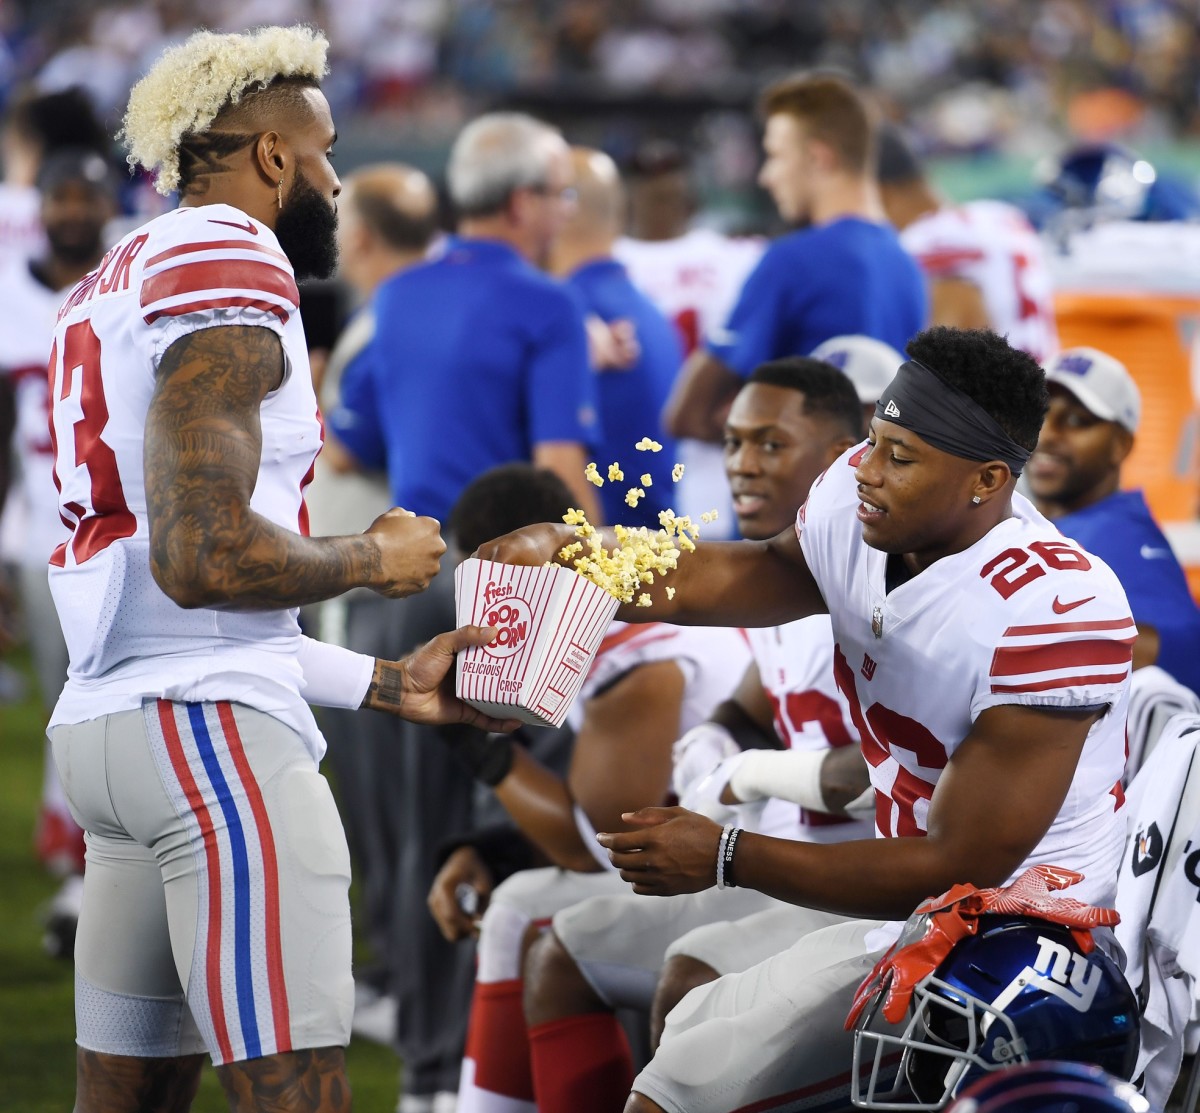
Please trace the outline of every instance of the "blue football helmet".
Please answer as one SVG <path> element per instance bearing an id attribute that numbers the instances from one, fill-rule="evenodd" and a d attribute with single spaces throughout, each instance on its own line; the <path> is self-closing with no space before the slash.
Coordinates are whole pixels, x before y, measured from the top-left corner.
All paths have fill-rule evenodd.
<path id="1" fill-rule="evenodd" d="M 1109 144 L 1077 147 L 1064 156 L 1048 188 L 1066 208 L 1090 210 L 1096 219 L 1145 219 L 1151 190 L 1159 176 L 1151 164 L 1125 148 Z"/>
<path id="2" fill-rule="evenodd" d="M 1129 1082 L 1119 1079 L 1097 1066 L 1070 1062 L 1038 1061 L 988 1075 L 969 1086 L 947 1109 L 947 1113 L 1152 1113 L 1151 1103 Z"/>
<path id="3" fill-rule="evenodd" d="M 1097 948 L 1085 956 L 1067 927 L 1034 918 L 996 915 L 983 917 L 978 934 L 961 940 L 935 970 L 916 985 L 910 1015 L 902 1031 L 886 1023 L 880 1012 L 882 993 L 860 1019 L 855 1034 L 851 1098 L 857 1107 L 884 1110 L 940 1110 L 970 1084 L 992 1072 L 1037 1060 L 1053 1059 L 1095 1064 L 1125 1080 L 1133 1071 L 1139 1047 L 1140 1022 L 1136 999 L 1116 964 Z"/>

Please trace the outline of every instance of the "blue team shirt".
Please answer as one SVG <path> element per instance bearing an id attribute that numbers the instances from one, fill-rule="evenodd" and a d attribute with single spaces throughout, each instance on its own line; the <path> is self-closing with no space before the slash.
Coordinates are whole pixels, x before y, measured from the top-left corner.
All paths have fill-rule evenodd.
<path id="1" fill-rule="evenodd" d="M 659 511 L 672 507 L 672 469 L 678 458 L 674 441 L 662 432 L 661 414 L 684 357 L 678 332 L 648 298 L 634 287 L 623 264 L 607 258 L 583 265 L 566 280 L 587 314 L 594 314 L 606 322 L 628 320 L 633 326 L 640 350 L 639 360 L 629 369 L 597 371 L 596 384 L 602 437 L 594 451 L 601 476 L 607 480 L 608 465 L 618 462 L 626 475 L 623 481 L 606 483 L 599 491 L 606 522 L 659 527 Z M 635 508 L 627 506 L 625 498 L 630 487 L 641 487 L 640 476 L 649 472 L 653 482 Z M 661 452 L 636 451 L 635 444 L 647 435 L 663 445 Z"/>
<path id="2" fill-rule="evenodd" d="M 364 466 L 386 468 L 394 502 L 411 511 L 445 520 L 461 491 L 478 475 L 502 463 L 531 460 L 535 444 L 574 441 L 591 447 L 598 435 L 594 389 L 583 316 L 573 295 L 500 242 L 452 237 L 443 256 L 386 279 L 375 295 L 376 333 L 366 353 L 345 374 L 338 408 L 329 417 L 330 428 Z"/>
<path id="3" fill-rule="evenodd" d="M 835 336 L 861 334 L 888 343 L 898 351 L 927 323 L 927 297 L 924 276 L 891 227 L 851 216 L 783 236 L 771 244 L 744 285 L 732 313 L 720 334 L 709 338 L 708 349 L 744 379 L 762 362 L 791 355 L 808 355 L 817 345 Z"/>
<path id="4" fill-rule="evenodd" d="M 1155 523 L 1141 491 L 1120 491 L 1082 510 L 1054 520 L 1055 527 L 1111 566 L 1125 590 L 1136 622 L 1155 627 L 1161 642 L 1157 664 L 1186 686 L 1200 694 L 1200 612 L 1191 596 L 1185 575 L 1161 530 Z"/>

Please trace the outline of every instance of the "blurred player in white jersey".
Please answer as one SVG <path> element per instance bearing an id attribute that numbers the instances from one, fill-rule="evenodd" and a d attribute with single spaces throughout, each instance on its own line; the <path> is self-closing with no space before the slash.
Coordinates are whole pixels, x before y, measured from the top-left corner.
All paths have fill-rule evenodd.
<path id="1" fill-rule="evenodd" d="M 1042 242 L 1021 209 L 1004 202 L 984 199 L 949 205 L 928 179 L 916 155 L 895 127 L 882 129 L 877 172 L 884 211 L 900 233 L 901 243 L 916 258 L 929 282 L 931 324 L 962 328 L 989 328 L 1042 363 L 1058 348 L 1050 279 Z"/>
<path id="2" fill-rule="evenodd" d="M 740 631 L 615 623 L 605 637 L 567 722 L 576 733 L 566 774 L 560 778 L 512 739 L 484 739 L 475 776 L 490 786 L 533 850 L 530 861 L 553 863 L 549 868 L 521 870 L 494 889 L 478 883 L 489 872 L 485 859 L 470 844 L 457 849 L 436 880 L 429 899 L 445 935 L 458 939 L 471 932 L 471 922 L 455 905 L 456 886 L 464 881 L 481 890 L 478 967 L 458 1102 L 461 1113 L 511 1109 L 514 1100 L 533 1101 L 522 1005 L 521 964 L 529 932 L 561 909 L 596 893 L 621 892 L 626 888 L 595 841 L 595 831 L 621 825 L 621 813 L 640 804 L 660 804 L 669 796 L 672 743 L 729 696 L 750 655 Z M 469 551 L 504 525 L 561 518 L 572 502 L 571 493 L 554 474 L 515 463 L 484 474 L 463 493 L 452 517 L 457 544 Z"/>
<path id="3" fill-rule="evenodd" d="M 124 237 L 65 299 L 55 331 L 49 374 L 56 481 L 71 536 L 50 558 L 50 582 L 70 653 L 68 680 L 50 722 L 54 754 L 73 813 L 87 832 L 87 866 L 76 951 L 77 1111 L 188 1109 L 207 1050 L 232 1109 L 349 1110 L 344 1060 L 353 1003 L 348 852 L 329 788 L 316 767 L 325 747 L 307 703 L 382 709 L 424 722 L 465 722 L 505 729 L 457 701 L 445 682 L 457 648 L 487 643 L 494 632 L 470 627 L 441 636 L 397 663 L 378 660 L 303 638 L 296 607 L 364 585 L 392 598 L 422 590 L 436 572 L 444 547 L 437 522 L 394 508 L 356 536 L 309 538 L 303 492 L 322 438 L 298 307 L 297 277 L 326 277 L 334 270 L 337 178 L 329 160 L 336 133 L 320 86 L 328 43 L 313 29 L 271 27 L 243 35 L 198 34 L 166 53 L 132 91 L 123 131 L 132 157 L 156 175 L 160 191 L 180 190 L 181 206 Z"/>
<path id="4" fill-rule="evenodd" d="M 691 226 L 697 205 L 686 154 L 671 141 L 655 140 L 641 145 L 624 171 L 629 204 L 628 234 L 617 241 L 613 255 L 626 266 L 631 279 L 677 327 L 683 343 L 685 360 L 725 323 L 745 280 L 767 246 L 757 237 L 731 237 L 708 228 Z M 701 513 L 718 507 L 719 517 L 705 532 L 712 540 L 732 536 L 733 519 L 724 475 L 720 446 L 685 438 L 679 442 L 679 458 L 686 468 L 677 488 L 676 512 L 698 518 Z"/>
<path id="5" fill-rule="evenodd" d="M 651 587 L 656 617 L 684 623 L 763 625 L 827 611 L 833 624 L 837 684 L 849 701 L 875 791 L 877 839 L 826 844 L 771 839 L 679 809 L 650 809 L 624 818 L 642 830 L 598 836 L 636 893 L 664 894 L 743 885 L 810 907 L 861 918 L 814 932 L 780 955 L 691 992 L 670 1014 L 657 1054 L 634 1082 L 627 1113 L 789 1108 L 845 1098 L 852 1036 L 842 1027 L 855 989 L 916 904 L 954 884 L 998 885 L 1040 862 L 1083 873 L 1079 900 L 1111 905 L 1123 839 L 1121 779 L 1134 625 L 1123 591 L 1108 566 L 1066 541 L 1013 487 L 1037 440 L 1047 401 L 1044 373 L 1032 359 L 989 331 L 932 328 L 908 343 L 909 358 L 878 403 L 868 442 L 843 456 L 816 483 L 794 526 L 770 541 L 701 545 L 664 585 Z M 552 559 L 568 532 L 542 525 L 482 546 L 480 556 L 526 563 Z M 623 607 L 617 617 L 636 619 L 637 608 Z"/>
<path id="6" fill-rule="evenodd" d="M 0 457 L 14 457 L 18 467 L 6 509 L 18 527 L 9 537 L 19 576 L 20 598 L 40 692 L 47 717 L 56 702 L 67 675 L 67 651 L 48 586 L 47 567 L 51 552 L 70 534 L 59 516 L 48 427 L 49 403 L 46 366 L 59 305 L 66 290 L 98 264 L 104 251 L 103 232 L 115 209 L 114 171 L 100 155 L 83 148 L 66 148 L 47 157 L 39 170 L 40 224 L 46 231 L 46 247 L 35 259 L 15 258 L 0 266 L 0 377 L 14 390 L 16 421 L 11 445 L 0 435 Z M 71 817 L 47 744 L 44 782 L 35 843 L 39 858 L 54 872 L 70 876 L 53 903 L 46 943 L 52 952 L 69 958 L 83 866 L 83 834 Z"/>

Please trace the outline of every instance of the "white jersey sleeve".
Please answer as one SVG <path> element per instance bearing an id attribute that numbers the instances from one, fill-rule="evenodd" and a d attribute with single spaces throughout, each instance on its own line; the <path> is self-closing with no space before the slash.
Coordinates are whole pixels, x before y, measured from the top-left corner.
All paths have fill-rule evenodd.
<path id="1" fill-rule="evenodd" d="M 838 459 L 813 488 L 797 522 L 802 548 L 829 608 L 835 638 L 834 671 L 858 729 L 876 793 L 876 827 L 883 837 L 923 835 L 927 830 L 929 803 L 942 773 L 982 712 L 1007 703 L 1049 709 L 1104 708 L 1091 729 L 1067 795 L 1054 823 L 1022 867 L 1040 862 L 1079 869 L 1094 885 L 1082 899 L 1109 899 L 1120 848 L 1120 804 L 1132 645 L 1137 632 L 1117 577 L 1102 561 L 1063 538 L 1021 495 L 1013 496 L 1013 513 L 968 549 L 945 557 L 888 592 L 886 554 L 865 545 L 855 513 L 858 499 L 853 469 L 867 448 L 863 445 Z"/>
<path id="2" fill-rule="evenodd" d="M 155 364 L 170 345 L 187 333 L 217 324 L 266 327 L 282 337 L 284 327 L 299 307 L 299 294 L 291 266 L 268 229 L 229 206 L 208 206 L 201 220 L 169 220 L 184 209 L 169 215 L 140 276 L 139 304 L 148 330 Z"/>

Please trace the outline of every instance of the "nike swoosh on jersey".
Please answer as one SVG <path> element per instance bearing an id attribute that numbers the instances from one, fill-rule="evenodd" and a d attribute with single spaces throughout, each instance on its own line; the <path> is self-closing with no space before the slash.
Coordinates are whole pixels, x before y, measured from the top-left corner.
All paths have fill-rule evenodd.
<path id="1" fill-rule="evenodd" d="M 245 224 L 209 218 L 209 223 L 215 223 L 239 229 L 257 237 L 258 233 L 257 229 L 248 219 Z"/>
<path id="2" fill-rule="evenodd" d="M 1095 599 L 1095 595 L 1068 603 L 1062 603 L 1056 595 L 1052 605 L 1053 611 L 1057 614 L 1064 614 L 1081 606 Z"/>
<path id="3" fill-rule="evenodd" d="M 1140 548 L 1140 554 L 1143 559 L 1152 559 L 1156 557 L 1168 557 L 1170 554 L 1170 550 L 1162 547 L 1156 547 L 1143 544 Z"/>

